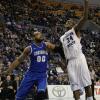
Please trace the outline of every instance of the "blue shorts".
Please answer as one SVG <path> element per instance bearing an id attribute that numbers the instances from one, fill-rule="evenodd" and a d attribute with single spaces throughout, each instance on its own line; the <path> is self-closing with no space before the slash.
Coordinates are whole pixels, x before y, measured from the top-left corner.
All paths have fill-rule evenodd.
<path id="1" fill-rule="evenodd" d="M 47 81 L 47 77 L 42 77 L 40 78 L 41 75 L 25 75 L 25 77 L 24 77 L 18 90 L 16 96 L 16 100 L 25 100 L 25 99 L 27 95 L 33 87 L 35 83 L 36 80 L 37 82 L 37 91 L 39 92 L 40 91 L 44 91 L 45 92 L 46 91 Z"/>

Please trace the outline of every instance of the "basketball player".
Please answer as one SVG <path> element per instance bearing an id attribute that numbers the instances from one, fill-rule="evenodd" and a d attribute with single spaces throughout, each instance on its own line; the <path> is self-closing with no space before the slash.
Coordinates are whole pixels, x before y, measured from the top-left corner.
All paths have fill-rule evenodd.
<path id="1" fill-rule="evenodd" d="M 44 100 L 45 95 L 44 94 L 46 89 L 47 79 L 47 75 L 46 71 L 47 73 L 48 59 L 48 53 L 47 49 L 55 50 L 57 49 L 55 45 L 51 44 L 52 43 L 42 41 L 43 39 L 42 33 L 37 31 L 38 32 L 34 32 L 33 35 L 34 42 L 29 46 L 25 48 L 22 54 L 11 64 L 9 68 L 5 73 L 5 74 L 7 73 L 11 73 L 11 71 L 19 65 L 23 60 L 29 56 L 30 58 L 31 64 L 30 62 L 30 67 L 25 75 L 25 77 L 24 77 L 18 90 L 16 96 L 16 100 L 25 100 L 26 97 L 29 92 L 33 87 L 34 83 L 38 84 L 37 85 L 37 89 L 38 93 L 37 96 L 37 100 Z"/>
<path id="2" fill-rule="evenodd" d="M 85 22 L 88 18 L 88 0 L 84 0 L 84 14 L 82 18 L 81 19 L 78 24 L 74 24 L 76 23 L 71 19 L 66 22 L 66 26 L 68 30 L 64 35 L 60 37 L 61 42 L 63 46 L 65 56 L 68 61 L 68 66 L 67 66 L 69 78 L 72 90 L 73 90 L 73 92 L 75 100 L 80 100 L 80 90 L 83 86 L 85 89 L 87 100 L 93 100 L 91 86 L 91 80 L 90 75 L 87 64 L 86 59 L 83 53 L 82 52 L 82 47 L 80 41 L 80 32 L 79 32 L 81 28 Z"/>

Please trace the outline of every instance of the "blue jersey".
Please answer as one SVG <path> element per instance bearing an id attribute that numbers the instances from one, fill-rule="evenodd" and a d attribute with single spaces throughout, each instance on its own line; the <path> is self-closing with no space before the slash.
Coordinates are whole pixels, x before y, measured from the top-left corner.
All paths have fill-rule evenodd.
<path id="1" fill-rule="evenodd" d="M 47 74 L 46 74 L 48 63 L 48 52 L 46 50 L 46 46 L 44 42 L 41 42 L 39 46 L 38 46 L 35 44 L 34 43 L 30 46 L 31 48 L 30 61 L 31 61 L 29 70 L 28 71 L 23 79 L 23 81 L 21 83 L 20 87 L 17 92 L 16 96 L 16 100 L 25 100 L 25 98 L 27 94 L 32 88 L 32 87 L 36 82 L 37 84 L 36 83 L 37 87 L 37 90 L 38 92 L 43 91 L 45 92 L 46 91 L 47 83 Z"/>
<path id="2" fill-rule="evenodd" d="M 30 61 L 31 61 L 30 65 L 29 72 L 36 73 L 46 73 L 48 64 L 48 53 L 46 49 L 46 44 L 43 42 L 41 42 L 40 45 L 37 46 L 34 42 L 31 46 L 31 47 Z"/>

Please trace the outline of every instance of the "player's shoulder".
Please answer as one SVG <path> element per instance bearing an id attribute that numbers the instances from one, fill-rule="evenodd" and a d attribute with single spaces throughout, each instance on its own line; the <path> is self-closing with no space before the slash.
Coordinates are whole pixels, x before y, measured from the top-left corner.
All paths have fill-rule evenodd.
<path id="1" fill-rule="evenodd" d="M 75 32 L 75 30 L 73 26 L 71 29 L 70 29 L 66 32 L 64 33 L 67 34 L 73 32 Z"/>
<path id="2" fill-rule="evenodd" d="M 31 51 L 31 46 L 27 46 L 26 48 L 25 46 L 23 53 L 30 53 Z"/>

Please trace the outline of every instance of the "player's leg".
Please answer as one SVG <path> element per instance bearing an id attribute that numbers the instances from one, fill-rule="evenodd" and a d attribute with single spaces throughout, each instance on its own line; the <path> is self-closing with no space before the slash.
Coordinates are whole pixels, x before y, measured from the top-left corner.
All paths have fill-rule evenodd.
<path id="1" fill-rule="evenodd" d="M 37 97 L 37 100 L 44 100 L 46 96 L 46 92 L 47 84 L 47 78 L 41 78 L 43 79 L 39 79 L 38 82 Z"/>
<path id="2" fill-rule="evenodd" d="M 95 100 L 94 91 L 94 87 L 95 83 L 94 85 L 94 80 L 90 80 L 92 81 L 92 85 L 91 86 L 92 90 L 93 100 Z"/>
<path id="3" fill-rule="evenodd" d="M 18 90 L 16 96 L 16 100 L 25 100 L 26 97 L 28 93 L 29 93 L 33 86 L 34 82 L 30 76 L 25 76 L 27 77 L 24 77 Z"/>
<path id="4" fill-rule="evenodd" d="M 76 100 L 80 100 L 80 84 L 79 77 L 80 79 L 79 73 L 79 69 L 77 60 L 72 60 L 68 62 L 68 67 L 67 65 L 68 70 L 68 74 L 71 87 L 72 91 L 73 91 L 73 95 L 75 99 Z"/>
<path id="5" fill-rule="evenodd" d="M 93 100 L 92 92 L 91 85 L 86 87 L 85 86 L 85 91 L 87 100 Z"/>
<path id="6" fill-rule="evenodd" d="M 80 100 L 80 90 L 75 90 L 77 91 L 73 91 L 74 99 L 76 100 Z"/>
<path id="7" fill-rule="evenodd" d="M 81 77 L 81 83 L 82 87 L 85 87 L 85 91 L 87 99 L 88 100 L 93 100 L 92 92 L 91 85 L 92 84 L 90 75 L 88 67 L 85 56 L 83 55 L 80 60 L 81 60 L 81 65 L 80 63 L 81 68 L 80 66 L 81 70 L 80 68 L 81 75 L 80 73 Z"/>

